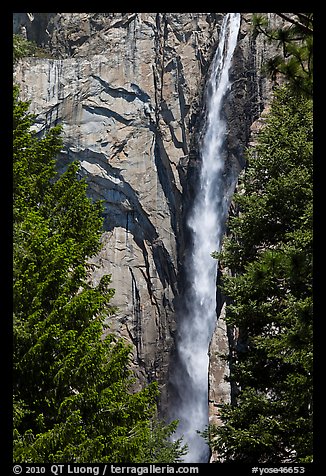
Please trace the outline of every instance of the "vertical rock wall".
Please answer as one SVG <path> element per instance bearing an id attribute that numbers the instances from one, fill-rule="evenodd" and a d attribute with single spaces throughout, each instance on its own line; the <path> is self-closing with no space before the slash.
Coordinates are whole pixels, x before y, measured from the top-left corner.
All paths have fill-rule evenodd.
<path id="1" fill-rule="evenodd" d="M 187 241 L 185 221 L 191 203 L 199 165 L 197 155 L 202 115 L 203 91 L 208 68 L 216 47 L 223 13 L 16 13 L 14 17 L 14 32 L 24 31 L 27 37 L 45 48 L 51 58 L 27 58 L 19 62 L 15 69 L 15 79 L 20 85 L 22 99 L 31 100 L 31 111 L 37 115 L 36 129 L 41 133 L 58 122 L 63 125 L 64 146 L 58 159 L 58 167 L 63 170 L 70 161 L 77 160 L 81 162 L 81 174 L 87 178 L 90 197 L 105 201 L 105 216 L 102 251 L 91 261 L 95 266 L 92 278 L 96 283 L 103 274 L 110 273 L 116 293 L 112 303 L 120 309 L 110 320 L 111 329 L 135 344 L 135 367 L 142 381 L 159 380 L 163 414 L 167 403 L 167 382 L 175 327 L 174 306 L 182 281 L 181 269 Z M 249 139 L 251 124 L 259 115 L 269 94 L 268 84 L 261 75 L 260 66 L 266 51 L 264 43 L 253 38 L 249 30 L 250 13 L 242 16 L 241 32 L 232 70 L 233 85 L 225 106 L 225 113 L 229 126 L 226 140 L 229 150 L 228 173 L 225 177 L 225 192 L 245 164 L 244 149 Z M 212 357 L 210 370 L 211 404 L 213 409 L 221 387 L 223 400 L 229 397 L 223 378 L 226 370 L 216 356 L 215 342 L 219 349 L 228 345 L 226 331 L 221 320 L 210 351 Z"/>

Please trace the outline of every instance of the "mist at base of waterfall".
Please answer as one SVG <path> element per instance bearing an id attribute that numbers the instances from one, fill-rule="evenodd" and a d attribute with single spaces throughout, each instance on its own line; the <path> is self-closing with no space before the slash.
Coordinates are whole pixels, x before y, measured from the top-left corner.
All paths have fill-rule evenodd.
<path id="1" fill-rule="evenodd" d="M 201 167 L 197 191 L 187 224 L 191 237 L 192 245 L 185 264 L 187 288 L 184 295 L 180 297 L 177 312 L 176 364 L 170 379 L 174 394 L 170 417 L 180 420 L 175 438 L 183 437 L 183 442 L 188 445 L 188 453 L 184 458 L 184 462 L 193 463 L 209 462 L 210 450 L 204 438 L 199 434 L 208 427 L 208 370 L 209 360 L 208 353 L 209 345 L 216 323 L 216 286 L 217 262 L 210 254 L 219 249 L 228 209 L 228 201 L 225 196 L 223 184 L 223 175 L 227 152 L 224 145 L 226 126 L 221 116 L 224 97 L 230 86 L 229 73 L 240 27 L 240 13 L 227 13 L 224 18 L 221 28 L 219 42 L 211 67 L 210 76 L 206 86 L 206 112 L 200 151 Z"/>

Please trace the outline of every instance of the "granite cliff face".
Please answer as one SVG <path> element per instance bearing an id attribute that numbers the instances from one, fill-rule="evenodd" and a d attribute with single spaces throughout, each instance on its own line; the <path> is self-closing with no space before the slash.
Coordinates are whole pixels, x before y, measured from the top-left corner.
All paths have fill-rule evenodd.
<path id="1" fill-rule="evenodd" d="M 174 317 L 175 301 L 184 282 L 182 275 L 183 258 L 187 248 L 186 216 L 191 205 L 199 165 L 197 153 L 201 134 L 204 84 L 217 43 L 223 13 L 16 13 L 14 17 L 14 31 L 23 33 L 48 51 L 50 58 L 24 58 L 15 67 L 15 79 L 20 85 L 22 99 L 31 100 L 31 111 L 37 115 L 36 127 L 40 133 L 58 122 L 63 125 L 64 147 L 58 159 L 58 168 L 63 169 L 71 160 L 80 160 L 82 173 L 88 180 L 90 197 L 105 201 L 105 217 L 102 251 L 92 261 L 95 266 L 92 278 L 96 283 L 103 274 L 112 273 L 112 285 L 117 290 L 113 302 L 120 309 L 110 322 L 110 327 L 135 345 L 135 367 L 142 381 L 158 380 L 161 388 L 161 410 L 164 415 L 167 406 L 169 373 L 176 324 Z M 263 40 L 253 38 L 249 28 L 250 14 L 244 14 L 231 74 L 233 83 L 224 111 L 228 124 L 226 143 L 228 148 L 228 172 L 225 176 L 225 192 L 245 164 L 244 150 L 250 138 L 250 126 L 260 115 L 270 95 L 271 86 L 260 72 L 262 62 L 270 53 Z M 230 390 L 223 380 L 228 368 L 215 355 L 228 347 L 226 328 L 220 319 L 211 345 L 210 386 L 210 403 L 213 416 L 216 403 L 230 399 Z"/>

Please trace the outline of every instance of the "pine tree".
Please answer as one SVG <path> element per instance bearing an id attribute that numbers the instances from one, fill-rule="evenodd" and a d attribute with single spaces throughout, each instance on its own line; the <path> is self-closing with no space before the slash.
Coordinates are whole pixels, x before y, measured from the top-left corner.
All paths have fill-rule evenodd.
<path id="1" fill-rule="evenodd" d="M 219 461 L 256 462 L 309 462 L 312 458 L 312 222 L 312 100 L 295 93 L 292 88 L 285 86 L 277 90 L 264 126 L 259 135 L 257 145 L 249 151 L 249 162 L 234 199 L 240 213 L 229 219 L 229 235 L 225 242 L 223 252 L 218 256 L 223 266 L 231 270 L 232 274 L 224 275 L 221 287 L 227 299 L 226 323 L 239 334 L 229 356 L 231 370 L 230 381 L 236 390 L 232 404 L 225 404 L 220 407 L 219 413 L 222 423 L 221 427 L 210 428 L 209 432 L 212 447 L 217 451 Z"/>
<path id="2" fill-rule="evenodd" d="M 265 14 L 254 14 L 252 21 L 255 35 L 262 34 L 272 43 L 277 43 L 280 49 L 280 54 L 273 57 L 265 64 L 265 69 L 272 80 L 277 82 L 278 75 L 282 77 L 290 84 L 292 88 L 303 94 L 311 98 L 313 93 L 313 13 L 276 13 L 283 21 L 283 26 L 278 28 L 273 28 L 269 25 L 268 16 Z"/>
<path id="3" fill-rule="evenodd" d="M 110 287 L 110 275 L 104 276 L 97 286 L 90 284 L 88 259 L 99 251 L 102 226 L 102 204 L 91 202 L 86 193 L 87 183 L 78 177 L 78 164 L 73 162 L 61 176 L 56 172 L 55 157 L 62 146 L 59 127 L 54 127 L 40 140 L 32 131 L 33 117 L 28 113 L 29 103 L 20 101 L 18 88 L 14 87 L 14 133 L 13 137 L 14 209 L 14 436 L 14 461 L 19 462 L 45 463 L 86 462 L 177 462 L 184 452 L 179 441 L 173 442 L 169 440 L 176 427 L 176 423 L 166 426 L 156 420 L 157 386 L 155 382 L 137 392 L 131 390 L 135 380 L 130 368 L 131 348 L 124 341 L 114 336 L 105 327 L 105 321 L 115 310 L 109 303 L 115 291 Z"/>

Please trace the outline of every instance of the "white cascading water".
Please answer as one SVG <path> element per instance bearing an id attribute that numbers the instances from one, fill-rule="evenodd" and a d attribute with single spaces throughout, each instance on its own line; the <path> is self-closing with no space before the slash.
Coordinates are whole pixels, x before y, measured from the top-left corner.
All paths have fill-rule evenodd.
<path id="1" fill-rule="evenodd" d="M 209 458 L 209 448 L 205 441 L 198 433 L 203 431 L 208 426 L 208 348 L 216 322 L 216 289 L 217 261 L 210 256 L 212 252 L 219 249 L 228 209 L 228 199 L 225 195 L 225 189 L 222 185 L 226 154 L 224 150 L 226 126 L 222 116 L 223 98 L 230 87 L 229 72 L 240 26 L 240 13 L 228 13 L 224 17 L 220 33 L 219 44 L 213 60 L 206 92 L 206 107 L 207 111 L 201 148 L 201 169 L 197 193 L 188 223 L 192 239 L 192 252 L 186 265 L 188 288 L 182 299 L 181 312 L 179 309 L 177 348 L 179 363 L 172 381 L 178 395 L 178 399 L 173 410 L 173 417 L 179 420 L 178 437 L 183 436 L 183 440 L 188 446 L 188 454 L 184 457 L 184 461 L 194 463 L 207 462 Z"/>

